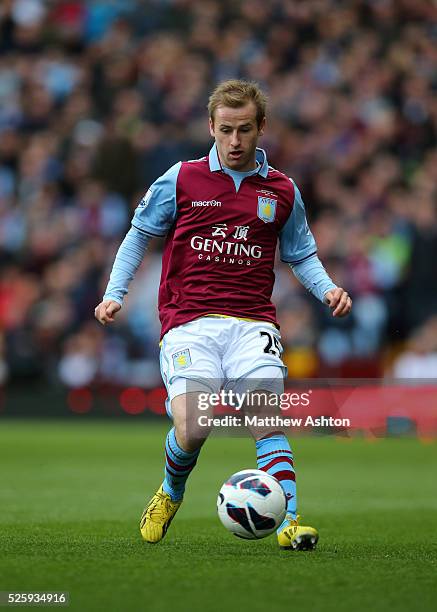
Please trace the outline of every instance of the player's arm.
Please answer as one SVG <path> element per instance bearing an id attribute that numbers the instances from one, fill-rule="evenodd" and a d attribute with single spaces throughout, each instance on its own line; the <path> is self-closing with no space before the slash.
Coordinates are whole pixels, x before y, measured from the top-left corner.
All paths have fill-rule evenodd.
<path id="1" fill-rule="evenodd" d="M 99 322 L 104 325 L 113 321 L 116 314 L 121 308 L 124 297 L 128 291 L 128 287 L 142 261 L 152 236 L 134 227 L 131 227 L 120 246 L 117 253 L 112 269 L 107 287 L 102 301 L 95 309 L 95 316 Z"/>
<path id="2" fill-rule="evenodd" d="M 176 183 L 181 164 L 179 163 L 170 169 L 151 186 L 136 208 L 132 222 L 132 226 L 119 248 L 112 269 L 107 287 L 101 303 L 95 309 L 95 318 L 104 325 L 113 321 L 116 314 L 121 308 L 130 283 L 142 261 L 150 241 L 155 236 L 165 236 L 176 217 Z"/>
<path id="3" fill-rule="evenodd" d="M 305 207 L 298 187 L 293 183 L 295 196 L 293 209 L 290 216 L 280 234 L 280 248 L 281 260 L 287 262 L 298 280 L 317 298 L 331 308 L 334 317 L 346 316 L 350 311 L 352 306 L 351 299 L 343 288 L 336 286 L 326 271 L 317 255 L 317 245 L 306 220 Z"/>
<path id="4" fill-rule="evenodd" d="M 331 308 L 333 317 L 341 317 L 346 315 L 351 311 L 352 301 L 344 289 L 335 285 L 327 273 L 322 263 L 316 254 L 314 254 L 300 262 L 289 264 L 295 276 L 303 285 L 309 291 L 322 302 L 328 305 Z"/>

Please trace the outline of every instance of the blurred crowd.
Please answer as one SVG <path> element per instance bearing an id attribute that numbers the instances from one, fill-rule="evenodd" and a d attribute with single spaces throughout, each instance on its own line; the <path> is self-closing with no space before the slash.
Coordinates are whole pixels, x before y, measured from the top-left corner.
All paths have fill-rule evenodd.
<path id="1" fill-rule="evenodd" d="M 200 0 L 2 0 L 0 7 L 0 382 L 39 380 L 76 387 L 102 382 L 153 387 L 160 383 L 158 355 L 159 324 L 156 309 L 162 243 L 154 243 L 136 277 L 116 325 L 102 329 L 93 318 L 94 307 L 101 300 L 117 248 L 128 229 L 133 210 L 151 182 L 177 161 L 203 156 L 211 146 L 206 113 L 207 96 L 218 81 L 233 77 L 257 80 L 269 96 L 268 130 L 260 144 L 268 150 L 270 163 L 294 178 L 302 192 L 321 258 L 336 282 L 348 289 L 354 300 L 353 316 L 338 321 L 300 287 L 286 266 L 278 263 L 275 295 L 290 376 L 431 377 L 437 376 L 437 4 L 428 0 Z"/>

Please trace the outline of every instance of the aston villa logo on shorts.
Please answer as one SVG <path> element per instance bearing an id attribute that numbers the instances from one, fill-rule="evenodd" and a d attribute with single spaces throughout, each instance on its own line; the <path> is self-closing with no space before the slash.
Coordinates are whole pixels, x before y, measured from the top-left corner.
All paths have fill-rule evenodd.
<path id="1" fill-rule="evenodd" d="M 274 221 L 276 212 L 277 200 L 271 198 L 258 196 L 258 214 L 257 212 L 259 218 L 266 223 Z"/>
<path id="2" fill-rule="evenodd" d="M 172 355 L 173 364 L 175 371 L 178 371 L 185 368 L 190 366 L 192 363 L 189 349 L 185 349 L 177 352 Z"/>

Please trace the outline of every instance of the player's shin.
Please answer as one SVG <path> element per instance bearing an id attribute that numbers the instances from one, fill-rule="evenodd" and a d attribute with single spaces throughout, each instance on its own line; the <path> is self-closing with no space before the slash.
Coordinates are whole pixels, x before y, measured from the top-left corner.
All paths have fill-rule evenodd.
<path id="1" fill-rule="evenodd" d="M 285 492 L 287 500 L 287 517 L 296 519 L 297 513 L 297 502 L 295 473 L 293 463 L 293 455 L 288 440 L 284 434 L 275 434 L 261 439 L 256 442 L 257 460 L 257 464 L 258 468 L 266 472 L 277 479 L 280 483 Z M 283 526 L 281 524 L 279 531 Z"/>
<path id="2" fill-rule="evenodd" d="M 163 484 L 163 490 L 170 495 L 172 501 L 178 501 L 182 500 L 184 494 L 186 482 L 197 461 L 198 456 L 200 452 L 200 448 L 191 452 L 183 450 L 178 443 L 174 426 L 169 432 L 166 439 L 165 450 L 165 478 Z"/>

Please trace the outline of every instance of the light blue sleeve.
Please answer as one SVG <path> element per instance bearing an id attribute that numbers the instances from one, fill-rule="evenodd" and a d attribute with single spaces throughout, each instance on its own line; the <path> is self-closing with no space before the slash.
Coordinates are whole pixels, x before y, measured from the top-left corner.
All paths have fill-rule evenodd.
<path id="1" fill-rule="evenodd" d="M 327 291 L 334 289 L 337 287 L 327 273 L 320 260 L 315 253 L 313 255 L 296 264 L 289 264 L 295 276 L 303 285 L 303 286 L 322 302 L 324 302 L 324 297 Z"/>
<path id="2" fill-rule="evenodd" d="M 282 261 L 293 264 L 303 260 L 316 252 L 317 248 L 315 240 L 308 225 L 305 212 L 305 207 L 299 189 L 292 180 L 295 191 L 295 196 L 293 209 L 279 236 L 280 244 L 280 256 Z"/>
<path id="3" fill-rule="evenodd" d="M 168 231 L 172 225 L 176 217 L 176 187 L 177 179 L 181 166 L 181 162 L 178 162 L 157 179 L 151 186 L 136 208 L 132 221 L 132 225 L 140 230 L 156 236 L 164 236 Z"/>
<path id="4" fill-rule="evenodd" d="M 128 293 L 128 286 L 134 275 L 141 263 L 150 241 L 152 237 L 137 229 L 131 227 L 120 246 L 117 253 L 112 269 L 107 287 L 104 295 L 103 300 L 113 300 L 122 305 L 124 296 Z"/>

